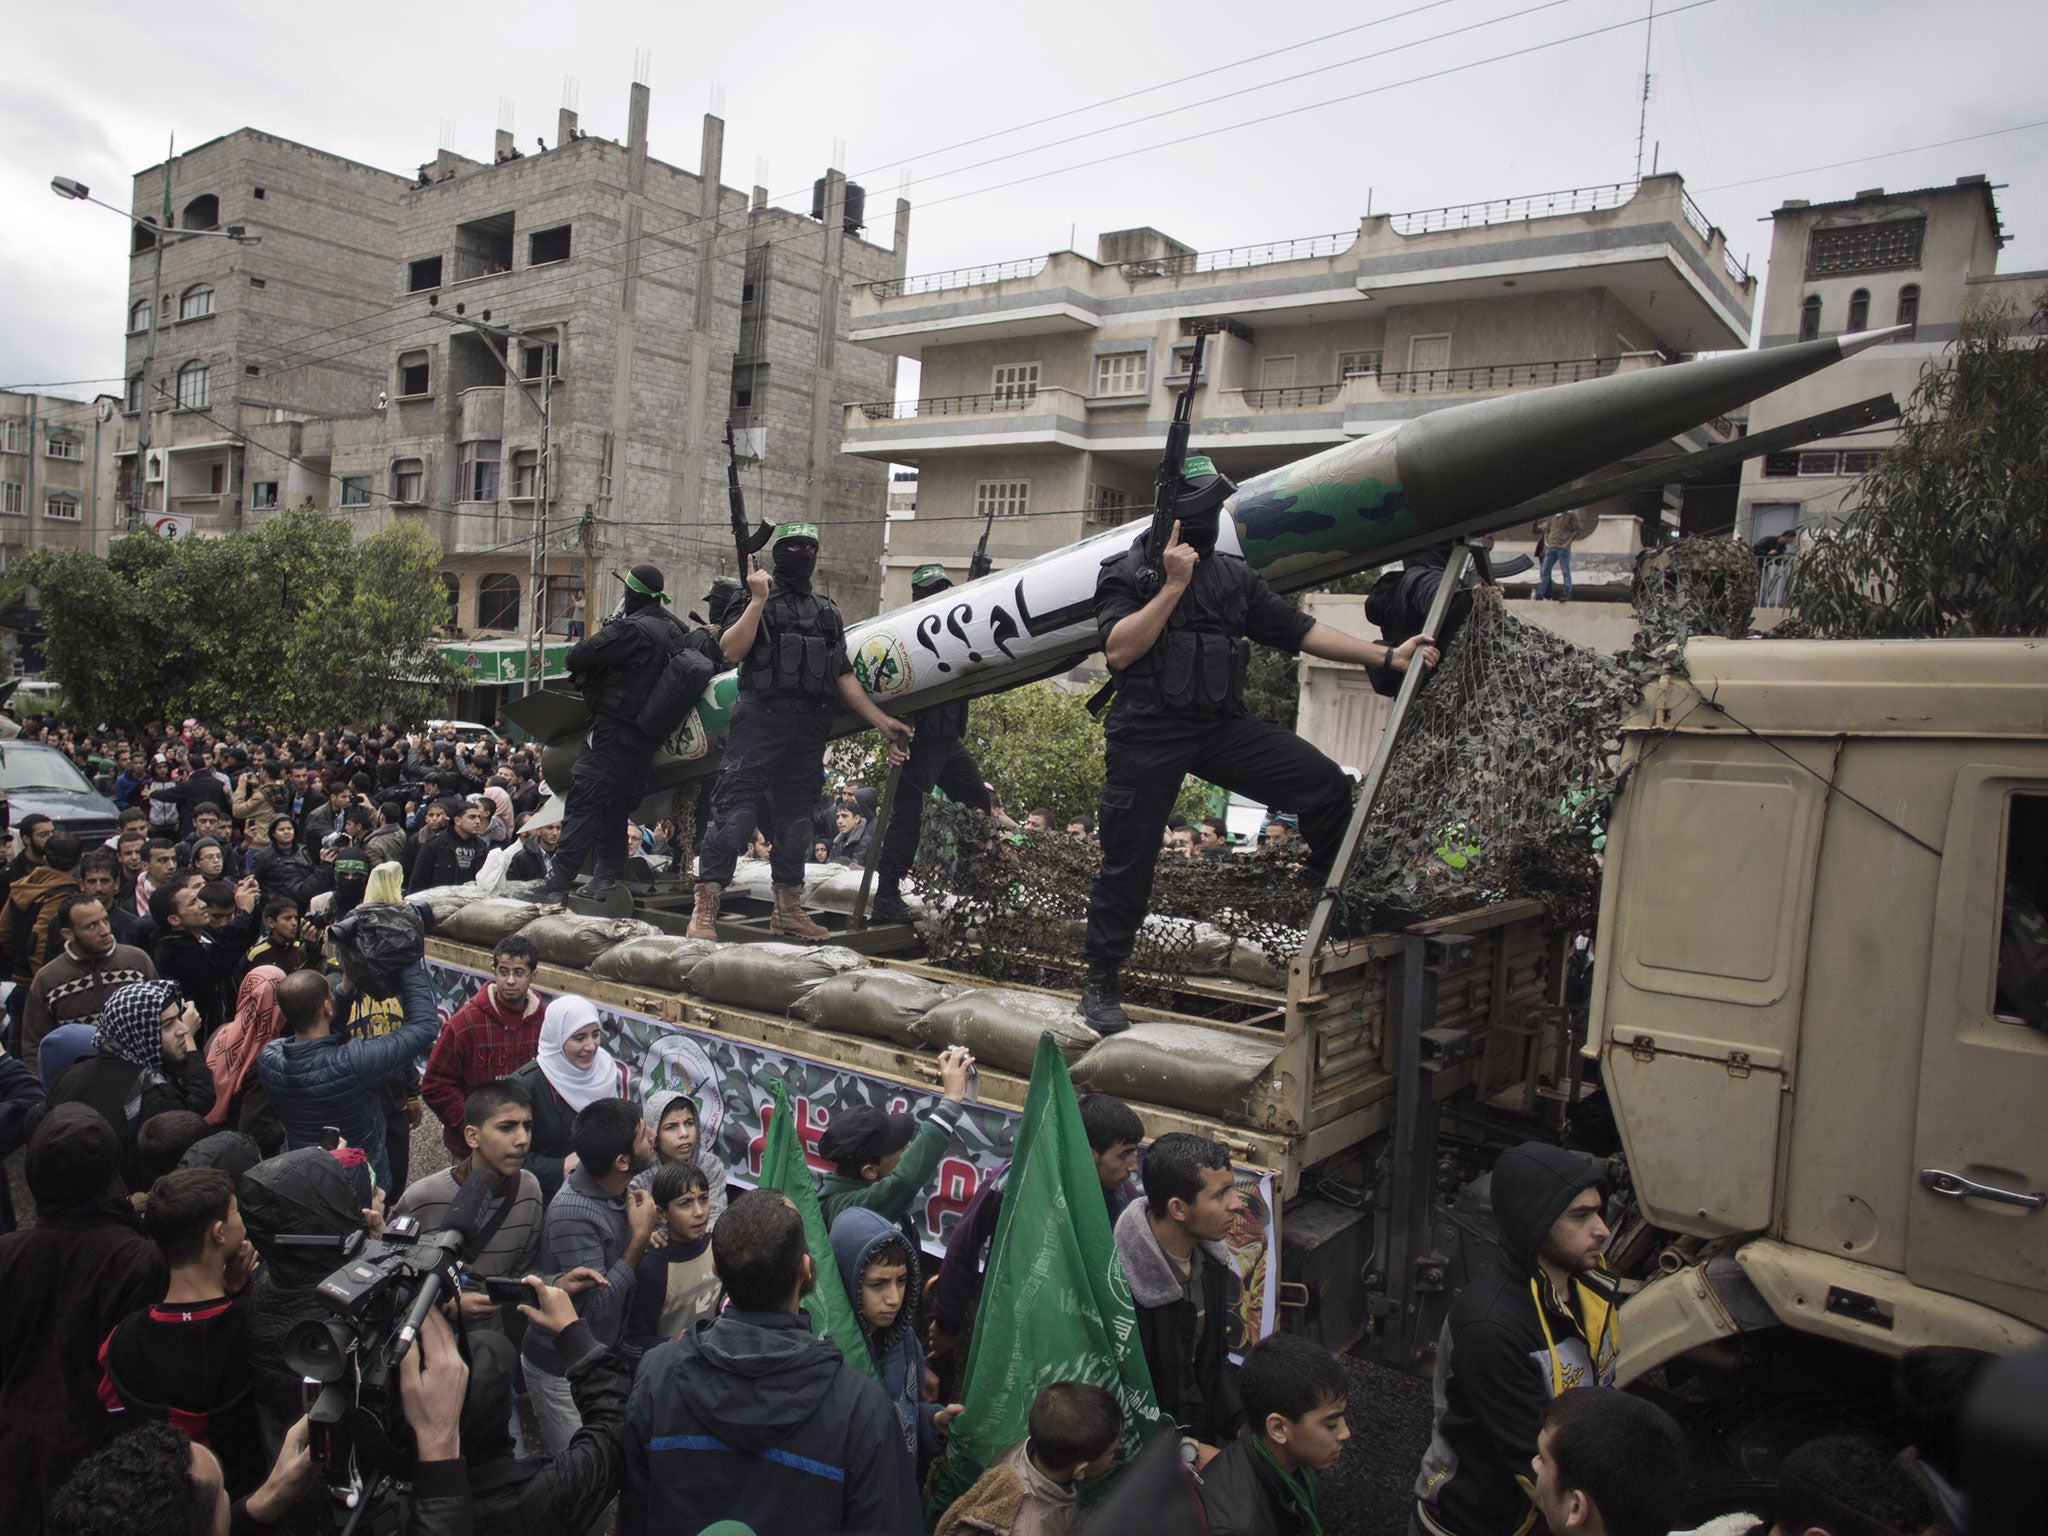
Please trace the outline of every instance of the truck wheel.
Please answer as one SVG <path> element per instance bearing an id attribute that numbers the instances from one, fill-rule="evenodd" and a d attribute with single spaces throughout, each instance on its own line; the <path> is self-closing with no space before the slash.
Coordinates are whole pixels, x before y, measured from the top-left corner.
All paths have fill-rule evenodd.
<path id="1" fill-rule="evenodd" d="M 1903 1442 L 1896 1423 L 1880 1406 L 1857 1398 L 1819 1394 L 1785 1394 L 1685 1405 L 1673 1410 L 1688 1434 L 1691 1468 L 1685 1521 L 1693 1526 L 1723 1514 L 1750 1513 L 1769 1523 L 1773 1519 L 1777 1470 L 1787 1455 L 1807 1442 L 1830 1435 L 1855 1434 L 1877 1439 L 1889 1450 Z"/>

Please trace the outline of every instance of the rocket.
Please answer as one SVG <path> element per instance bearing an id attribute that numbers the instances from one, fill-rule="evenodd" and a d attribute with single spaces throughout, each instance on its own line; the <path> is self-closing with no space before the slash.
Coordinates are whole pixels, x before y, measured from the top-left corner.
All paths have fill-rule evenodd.
<path id="1" fill-rule="evenodd" d="M 1245 559 L 1278 592 L 1308 589 L 1430 546 L 1515 526 L 1523 503 L 1656 445 L 1899 333 L 1893 328 L 1625 373 L 1446 407 L 1301 459 L 1244 482 L 1224 507 L 1217 548 Z M 1100 565 L 1127 549 L 1145 525 L 1132 521 L 849 628 L 847 650 L 858 681 L 884 710 L 901 717 L 928 706 L 1014 687 L 1065 671 L 1099 647 L 1092 602 Z M 737 670 L 719 674 L 649 771 L 649 800 L 716 768 L 737 690 Z M 549 785 L 564 793 L 588 714 L 573 696 L 538 692 L 506 706 L 506 717 L 544 742 L 542 768 Z M 834 726 L 840 736 L 864 727 L 847 713 Z"/>

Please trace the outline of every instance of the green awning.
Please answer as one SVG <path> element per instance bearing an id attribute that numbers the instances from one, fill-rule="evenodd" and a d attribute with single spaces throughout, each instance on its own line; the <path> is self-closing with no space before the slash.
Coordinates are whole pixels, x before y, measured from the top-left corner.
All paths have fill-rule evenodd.
<path id="1" fill-rule="evenodd" d="M 440 655 L 473 685 L 517 684 L 526 681 L 529 653 L 526 641 L 509 639 L 440 642 L 437 646 Z M 541 680 L 567 679 L 566 657 L 571 647 L 567 642 L 545 644 L 542 654 Z"/>

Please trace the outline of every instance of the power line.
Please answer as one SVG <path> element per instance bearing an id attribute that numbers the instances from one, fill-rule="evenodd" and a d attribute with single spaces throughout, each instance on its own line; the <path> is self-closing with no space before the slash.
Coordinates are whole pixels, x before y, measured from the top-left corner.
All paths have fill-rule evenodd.
<path id="1" fill-rule="evenodd" d="M 82 386 L 92 384 L 124 382 L 120 377 L 95 379 L 80 379 L 64 381 L 44 381 L 38 382 L 0 385 L 0 392 L 26 392 L 42 389 Z"/>
<path id="2" fill-rule="evenodd" d="M 1769 181 L 1861 164 L 2048 126 L 2048 119 L 2036 121 L 1920 145 L 1760 176 L 1698 189 L 1702 194 L 1750 186 Z"/>

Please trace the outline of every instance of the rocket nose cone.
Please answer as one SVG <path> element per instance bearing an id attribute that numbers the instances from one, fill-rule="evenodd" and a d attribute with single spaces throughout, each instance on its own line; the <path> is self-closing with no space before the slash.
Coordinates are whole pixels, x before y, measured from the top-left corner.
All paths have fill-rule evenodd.
<path id="1" fill-rule="evenodd" d="M 1905 335 L 1915 328 L 1906 325 L 1895 326 L 1844 334 L 1835 339 L 1842 357 L 1848 357 L 1888 340 Z"/>
<path id="2" fill-rule="evenodd" d="M 1397 476 L 1408 503 L 1424 527 L 1450 538 L 1467 520 L 1512 506 L 1650 448 L 1827 366 L 1893 332 L 1889 330 L 1720 356 L 1683 364 L 1645 369 L 1442 409 L 1401 426 L 1395 441 Z"/>

